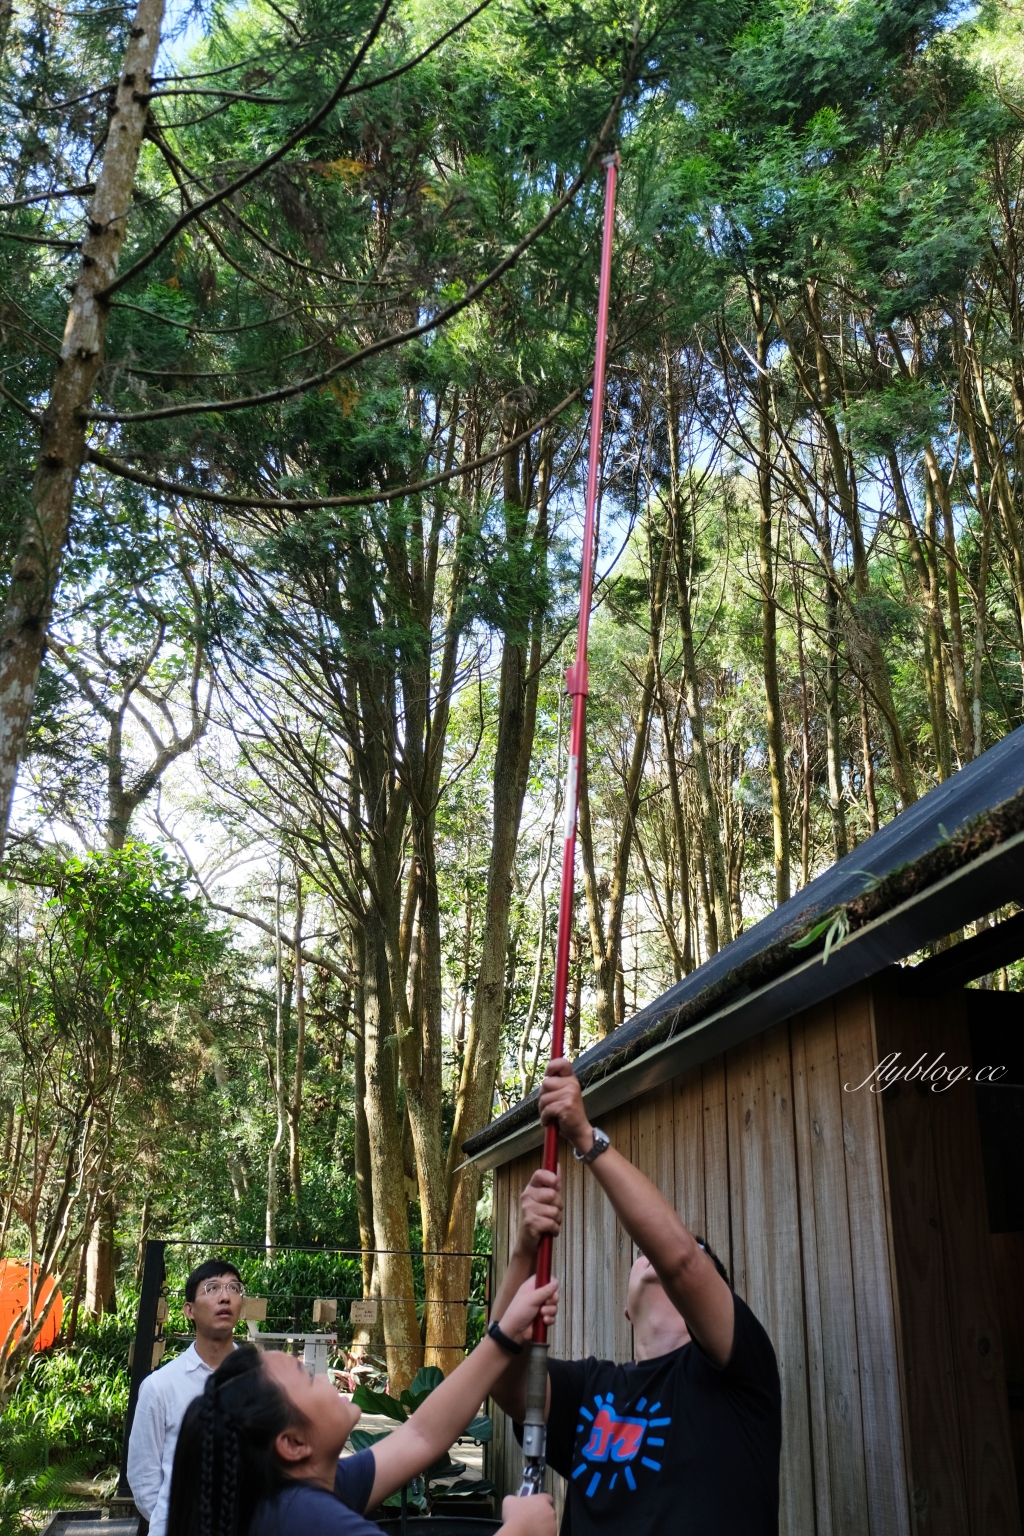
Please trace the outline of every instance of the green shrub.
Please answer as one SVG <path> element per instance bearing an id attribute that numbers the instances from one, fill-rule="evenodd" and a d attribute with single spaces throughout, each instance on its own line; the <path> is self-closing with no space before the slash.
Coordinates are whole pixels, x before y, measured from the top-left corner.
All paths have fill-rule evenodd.
<path id="1" fill-rule="evenodd" d="M 133 1334 L 133 1322 L 112 1315 L 96 1323 L 81 1321 L 74 1350 L 57 1346 L 34 1357 L 6 1407 L 0 1425 L 0 1484 L 27 1508 L 51 1508 L 68 1501 L 67 1485 L 87 1478 L 111 1478 L 119 1462 L 129 1388 L 128 1347 Z"/>

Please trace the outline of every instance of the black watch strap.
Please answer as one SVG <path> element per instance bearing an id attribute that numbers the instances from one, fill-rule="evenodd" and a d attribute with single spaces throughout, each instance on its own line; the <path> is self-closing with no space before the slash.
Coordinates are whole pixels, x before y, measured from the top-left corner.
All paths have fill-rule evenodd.
<path id="1" fill-rule="evenodd" d="M 520 1355 L 523 1351 L 523 1345 L 518 1343 L 503 1332 L 497 1320 L 490 1322 L 487 1333 L 500 1348 L 510 1355 Z"/>

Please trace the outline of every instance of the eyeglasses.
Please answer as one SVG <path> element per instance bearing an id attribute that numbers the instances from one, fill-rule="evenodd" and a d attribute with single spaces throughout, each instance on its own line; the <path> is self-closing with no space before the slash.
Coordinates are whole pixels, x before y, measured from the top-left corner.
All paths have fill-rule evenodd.
<path id="1" fill-rule="evenodd" d="M 233 1280 L 229 1281 L 211 1280 L 202 1284 L 199 1289 L 203 1296 L 215 1296 L 225 1293 L 234 1297 L 240 1297 L 244 1295 L 244 1287 L 238 1282 Z"/>

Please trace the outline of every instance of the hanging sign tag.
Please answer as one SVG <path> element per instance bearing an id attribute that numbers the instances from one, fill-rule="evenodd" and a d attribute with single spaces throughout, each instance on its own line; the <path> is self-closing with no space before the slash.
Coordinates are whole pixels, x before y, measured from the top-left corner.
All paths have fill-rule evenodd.
<path id="1" fill-rule="evenodd" d="M 350 1312 L 350 1322 L 355 1325 L 374 1325 L 377 1320 L 377 1308 L 378 1304 L 375 1299 L 365 1299 L 352 1302 Z"/>

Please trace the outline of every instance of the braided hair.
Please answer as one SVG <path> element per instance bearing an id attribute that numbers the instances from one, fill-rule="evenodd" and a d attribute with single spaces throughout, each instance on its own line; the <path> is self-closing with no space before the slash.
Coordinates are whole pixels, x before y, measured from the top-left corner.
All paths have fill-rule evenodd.
<path id="1" fill-rule="evenodd" d="M 262 1368 L 262 1355 L 253 1346 L 243 1345 L 234 1350 L 208 1378 L 203 1393 L 190 1404 L 183 1418 L 175 1452 L 169 1503 L 167 1536 L 247 1536 L 259 1502 L 273 1498 L 287 1482 L 274 1456 L 274 1444 L 279 1434 L 296 1422 L 296 1413 L 285 1393 Z"/>

